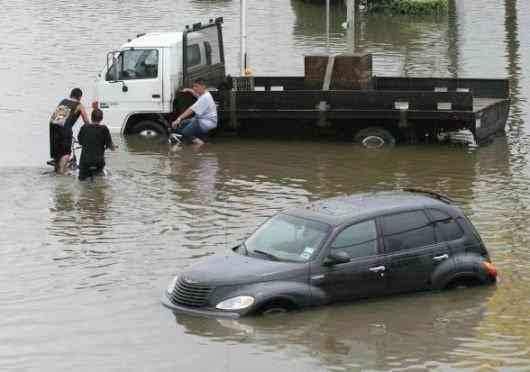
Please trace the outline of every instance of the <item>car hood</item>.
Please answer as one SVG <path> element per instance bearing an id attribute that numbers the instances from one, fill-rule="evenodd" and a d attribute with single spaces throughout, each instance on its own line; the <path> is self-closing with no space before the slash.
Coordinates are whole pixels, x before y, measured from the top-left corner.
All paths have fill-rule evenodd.
<path id="1" fill-rule="evenodd" d="M 241 255 L 234 253 L 223 255 L 216 255 L 202 261 L 181 273 L 181 277 L 189 282 L 198 283 L 208 285 L 223 285 L 246 284 L 274 280 L 283 280 L 298 277 L 301 279 L 308 273 L 309 267 L 308 263 L 297 263 L 274 261 Z"/>

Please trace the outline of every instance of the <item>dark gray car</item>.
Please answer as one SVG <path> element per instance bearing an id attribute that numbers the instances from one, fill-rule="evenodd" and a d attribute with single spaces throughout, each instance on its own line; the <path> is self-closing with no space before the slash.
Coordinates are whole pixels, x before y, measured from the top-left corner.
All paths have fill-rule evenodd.
<path id="1" fill-rule="evenodd" d="M 176 276 L 162 297 L 163 304 L 176 312 L 183 312 L 192 314 L 236 317 L 251 314 L 285 311 L 305 307 L 396 293 L 494 283 L 497 273 L 482 241 L 469 220 L 449 199 L 434 193 L 413 191 L 358 194 L 319 201 L 277 214 L 262 225 L 243 243 L 226 254 L 210 257 Z"/>

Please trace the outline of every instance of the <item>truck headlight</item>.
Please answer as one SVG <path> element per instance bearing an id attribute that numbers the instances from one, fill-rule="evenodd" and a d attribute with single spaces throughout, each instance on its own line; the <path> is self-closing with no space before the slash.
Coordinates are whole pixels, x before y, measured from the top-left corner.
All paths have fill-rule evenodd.
<path id="1" fill-rule="evenodd" d="M 255 301 L 253 297 L 249 296 L 238 296 L 231 298 L 227 299 L 217 304 L 215 308 L 222 310 L 241 310 L 249 307 L 254 304 Z"/>
<path id="2" fill-rule="evenodd" d="M 171 294 L 175 288 L 178 280 L 178 276 L 175 276 L 172 281 L 168 284 L 167 291 L 167 293 Z"/>

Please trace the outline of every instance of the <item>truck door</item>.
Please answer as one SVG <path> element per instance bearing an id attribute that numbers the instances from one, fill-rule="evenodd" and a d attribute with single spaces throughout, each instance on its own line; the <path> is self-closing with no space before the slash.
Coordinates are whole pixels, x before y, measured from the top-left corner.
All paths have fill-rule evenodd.
<path id="1" fill-rule="evenodd" d="M 222 33 L 222 19 L 219 18 L 206 24 L 197 23 L 191 28 L 185 30 L 183 35 L 183 77 L 184 85 L 188 86 L 192 84 L 195 79 L 200 78 L 206 81 L 208 86 L 215 88 L 225 81 L 226 76 L 225 67 L 224 51 Z"/>
<path id="2" fill-rule="evenodd" d="M 115 53 L 109 54 L 108 69 L 98 88 L 100 107 L 105 112 L 105 120 L 110 126 L 121 127 L 130 114 L 136 112 L 161 112 L 163 99 L 162 81 L 163 77 L 162 65 L 163 57 L 163 49 L 151 48 L 142 49 L 138 48 L 133 48 Z"/>

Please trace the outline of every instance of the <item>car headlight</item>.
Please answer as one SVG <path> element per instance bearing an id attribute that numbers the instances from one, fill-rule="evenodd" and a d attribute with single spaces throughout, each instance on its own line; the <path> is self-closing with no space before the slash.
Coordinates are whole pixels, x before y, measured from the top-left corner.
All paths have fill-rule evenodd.
<path id="1" fill-rule="evenodd" d="M 168 284 L 167 291 L 167 293 L 171 294 L 175 288 L 178 280 L 178 276 L 175 276 L 172 281 Z"/>
<path id="2" fill-rule="evenodd" d="M 249 296 L 238 296 L 231 298 L 227 299 L 217 304 L 215 308 L 222 310 L 241 310 L 249 307 L 254 304 L 255 301 L 253 297 Z"/>

